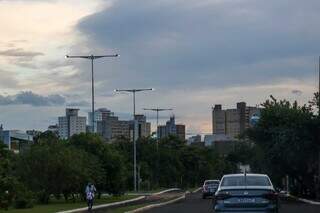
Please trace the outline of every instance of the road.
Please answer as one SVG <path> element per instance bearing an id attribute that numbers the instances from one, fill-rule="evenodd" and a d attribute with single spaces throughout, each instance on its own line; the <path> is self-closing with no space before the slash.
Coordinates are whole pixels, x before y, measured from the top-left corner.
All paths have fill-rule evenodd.
<path id="1" fill-rule="evenodd" d="M 212 200 L 210 199 L 203 200 L 200 193 L 194 193 L 186 196 L 186 199 L 183 201 L 168 205 L 163 207 L 157 208 L 151 210 L 146 212 L 147 213 L 175 213 L 179 212 L 184 213 L 206 213 L 213 212 L 212 207 Z M 320 206 L 306 204 L 304 203 L 293 201 L 282 201 L 281 204 L 280 213 L 319 213 L 320 211 Z"/>

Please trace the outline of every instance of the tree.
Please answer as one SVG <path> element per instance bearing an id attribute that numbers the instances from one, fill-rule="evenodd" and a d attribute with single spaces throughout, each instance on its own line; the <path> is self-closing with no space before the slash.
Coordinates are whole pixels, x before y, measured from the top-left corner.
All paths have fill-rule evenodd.
<path id="1" fill-rule="evenodd" d="M 281 184 L 281 180 L 286 174 L 293 178 L 299 183 L 295 189 L 301 194 L 307 189 L 314 192 L 314 184 L 313 177 L 317 168 L 316 158 L 317 159 L 319 146 L 316 140 L 315 134 L 317 127 L 314 122 L 314 117 L 311 109 L 306 106 L 300 106 L 295 102 L 292 104 L 285 100 L 279 101 L 272 97 L 272 99 L 267 101 L 263 104 L 264 108 L 261 113 L 261 117 L 257 125 L 248 131 L 249 138 L 256 143 L 263 152 L 263 162 L 262 166 L 265 172 L 271 175 L 277 184 Z"/>
<path id="2" fill-rule="evenodd" d="M 74 195 L 83 194 L 84 192 L 84 188 L 88 181 L 100 183 L 103 178 L 101 165 L 96 157 L 82 150 L 77 149 L 73 147 L 68 147 L 64 144 L 58 143 L 56 144 L 51 144 L 35 145 L 27 152 L 22 153 L 19 157 L 18 168 L 18 173 L 21 179 L 32 191 L 36 193 L 38 200 L 42 203 L 48 203 L 51 194 L 55 195 L 59 199 L 60 194 L 64 194 L 66 200 L 70 196 L 75 199 Z"/>

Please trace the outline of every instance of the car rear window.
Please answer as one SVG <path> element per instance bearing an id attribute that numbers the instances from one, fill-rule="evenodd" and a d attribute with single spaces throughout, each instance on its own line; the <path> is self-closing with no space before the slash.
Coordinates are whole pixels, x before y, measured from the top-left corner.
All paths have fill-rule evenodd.
<path id="1" fill-rule="evenodd" d="M 232 177 L 227 177 L 223 178 L 221 186 L 271 186 L 271 184 L 268 178 L 264 176 L 246 176 L 246 178 L 243 176 L 230 176 Z"/>
<path id="2" fill-rule="evenodd" d="M 205 185 L 218 185 L 219 183 L 219 181 L 207 181 L 206 180 Z"/>

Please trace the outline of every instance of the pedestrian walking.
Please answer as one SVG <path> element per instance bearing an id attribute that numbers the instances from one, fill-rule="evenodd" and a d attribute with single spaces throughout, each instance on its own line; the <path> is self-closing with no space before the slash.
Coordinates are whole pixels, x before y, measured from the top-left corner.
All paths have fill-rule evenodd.
<path id="1" fill-rule="evenodd" d="M 97 191 L 95 187 L 92 183 L 88 183 L 88 185 L 87 185 L 85 190 L 87 203 L 88 205 L 88 209 L 90 212 L 93 206 L 94 198 L 96 190 Z"/>

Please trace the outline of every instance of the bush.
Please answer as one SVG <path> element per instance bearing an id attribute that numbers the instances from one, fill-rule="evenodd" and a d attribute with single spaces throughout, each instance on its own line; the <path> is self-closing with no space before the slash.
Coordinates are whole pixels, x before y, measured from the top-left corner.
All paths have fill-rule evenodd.
<path id="1" fill-rule="evenodd" d="M 13 204 L 16 209 L 20 209 L 31 208 L 33 207 L 34 200 L 33 199 L 33 194 L 22 185 L 20 185 L 20 186 L 17 193 Z"/>
<path id="2" fill-rule="evenodd" d="M 14 202 L 14 206 L 16 209 L 20 209 L 31 208 L 33 207 L 33 200 L 27 197 L 20 197 L 16 198 Z"/>

